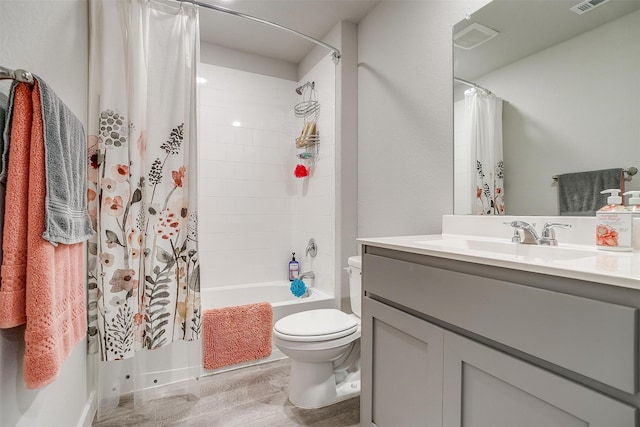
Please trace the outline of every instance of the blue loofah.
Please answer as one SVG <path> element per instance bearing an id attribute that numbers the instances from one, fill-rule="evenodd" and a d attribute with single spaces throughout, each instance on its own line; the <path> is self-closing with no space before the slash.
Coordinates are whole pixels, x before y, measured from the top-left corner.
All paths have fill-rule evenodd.
<path id="1" fill-rule="evenodd" d="M 301 297 L 306 294 L 307 290 L 307 288 L 305 284 L 301 279 L 297 278 L 293 280 L 291 284 L 290 289 L 293 295 L 297 297 Z"/>

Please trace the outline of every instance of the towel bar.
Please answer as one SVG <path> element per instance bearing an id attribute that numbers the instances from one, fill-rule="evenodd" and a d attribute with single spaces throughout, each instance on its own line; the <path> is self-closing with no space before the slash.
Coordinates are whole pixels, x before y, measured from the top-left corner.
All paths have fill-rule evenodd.
<path id="1" fill-rule="evenodd" d="M 0 80 L 7 79 L 12 79 L 17 81 L 26 83 L 33 84 L 33 75 L 28 71 L 20 69 L 12 70 L 8 69 L 4 67 L 0 66 Z"/>
<path id="2" fill-rule="evenodd" d="M 623 172 L 627 174 L 630 177 L 636 174 L 637 174 L 638 170 L 636 167 L 630 167 L 626 169 L 623 169 Z M 558 175 L 551 176 L 553 180 L 558 180 Z"/>

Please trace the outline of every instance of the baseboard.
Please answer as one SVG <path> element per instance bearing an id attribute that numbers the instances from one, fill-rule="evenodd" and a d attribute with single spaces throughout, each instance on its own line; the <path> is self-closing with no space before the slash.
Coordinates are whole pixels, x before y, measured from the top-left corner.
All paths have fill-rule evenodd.
<path id="1" fill-rule="evenodd" d="M 78 422 L 77 427 L 90 427 L 92 424 L 96 414 L 97 410 L 97 395 L 96 391 L 92 391 L 88 398 L 81 416 Z"/>

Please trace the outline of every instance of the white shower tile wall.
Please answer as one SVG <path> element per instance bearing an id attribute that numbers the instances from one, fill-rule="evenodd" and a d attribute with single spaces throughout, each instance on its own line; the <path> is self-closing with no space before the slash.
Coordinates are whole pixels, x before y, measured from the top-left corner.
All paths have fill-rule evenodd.
<path id="1" fill-rule="evenodd" d="M 302 99 L 295 93 L 297 82 L 201 63 L 199 74 L 208 81 L 200 85 L 199 198 L 199 241 L 202 271 L 202 287 L 211 287 L 282 280 L 287 280 L 287 267 L 291 252 L 295 251 L 303 270 L 314 269 L 318 277 L 315 285 L 333 294 L 335 178 L 334 157 L 334 70 L 313 69 L 305 79 L 313 78 L 312 73 L 318 73 L 327 94 L 319 91 L 322 110 L 320 125 L 322 148 L 312 177 L 300 180 L 292 175 L 297 162 L 295 140 L 302 128 L 302 121 L 293 115 L 293 106 Z M 303 254 L 309 237 L 316 237 L 320 251 L 313 262 Z"/>
<path id="2" fill-rule="evenodd" d="M 296 191 L 300 196 L 295 199 L 295 220 L 294 243 L 304 253 L 309 238 L 313 237 L 317 240 L 318 254 L 314 259 L 305 256 L 301 258 L 303 270 L 314 270 L 316 277 L 314 285 L 331 294 L 335 294 L 335 232 L 335 208 L 336 183 L 335 160 L 335 136 L 336 132 L 335 119 L 335 64 L 327 57 L 321 61 L 301 79 L 301 83 L 314 81 L 321 108 L 318 124 L 320 140 L 318 156 L 312 168 L 310 177 L 295 182 Z"/>

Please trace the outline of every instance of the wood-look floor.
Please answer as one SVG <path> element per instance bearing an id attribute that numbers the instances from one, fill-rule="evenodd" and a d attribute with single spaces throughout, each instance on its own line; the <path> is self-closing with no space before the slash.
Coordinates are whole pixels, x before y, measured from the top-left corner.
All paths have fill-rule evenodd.
<path id="1" fill-rule="evenodd" d="M 288 387 L 290 368 L 289 358 L 277 361 L 200 378 L 200 399 L 188 399 L 184 396 L 167 397 L 149 401 L 134 409 L 133 398 L 123 398 L 115 413 L 108 419 L 93 423 L 94 427 L 156 426 L 207 427 L 284 427 L 303 426 L 326 427 L 359 427 L 359 398 L 355 398 L 323 408 L 312 410 L 303 410 L 292 405 L 288 399 Z"/>

